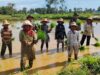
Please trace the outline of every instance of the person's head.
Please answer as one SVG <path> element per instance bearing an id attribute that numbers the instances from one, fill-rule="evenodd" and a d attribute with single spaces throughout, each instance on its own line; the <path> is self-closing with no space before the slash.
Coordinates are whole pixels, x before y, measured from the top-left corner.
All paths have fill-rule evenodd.
<path id="1" fill-rule="evenodd" d="M 23 22 L 23 23 L 22 27 L 25 32 L 26 30 L 26 32 L 30 30 L 31 28 L 32 30 L 32 25 L 30 21 L 26 20 Z"/>
<path id="2" fill-rule="evenodd" d="M 93 19 L 94 18 L 90 17 L 86 20 L 87 24 L 92 24 L 93 20 Z"/>
<path id="3" fill-rule="evenodd" d="M 45 25 L 50 22 L 49 21 L 47 18 L 46 18 L 45 18 L 40 22 Z"/>
<path id="4" fill-rule="evenodd" d="M 3 27 L 4 29 L 8 29 L 8 27 L 10 23 L 6 20 L 4 20 L 3 23 Z"/>
<path id="5" fill-rule="evenodd" d="M 63 24 L 64 23 L 64 19 L 63 18 L 59 18 L 61 19 L 58 19 L 57 23 L 59 24 Z"/>
<path id="6" fill-rule="evenodd" d="M 77 19 L 78 17 L 79 19 L 79 14 L 75 12 L 74 13 L 73 17 Z"/>
<path id="7" fill-rule="evenodd" d="M 26 17 L 27 21 L 28 19 L 31 23 L 34 18 L 33 16 L 29 15 Z"/>
<path id="8" fill-rule="evenodd" d="M 70 27 L 71 30 L 77 30 L 77 29 L 78 25 L 77 27 L 76 22 L 71 22 Z"/>

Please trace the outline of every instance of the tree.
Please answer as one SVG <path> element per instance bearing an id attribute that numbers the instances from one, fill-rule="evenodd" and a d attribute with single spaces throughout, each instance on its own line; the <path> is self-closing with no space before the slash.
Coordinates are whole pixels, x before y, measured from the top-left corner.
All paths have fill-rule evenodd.
<path id="1" fill-rule="evenodd" d="M 69 9 L 69 12 L 72 13 L 72 9 Z"/>
<path id="2" fill-rule="evenodd" d="M 30 14 L 34 14 L 35 13 L 35 9 L 31 9 L 28 11 Z"/>
<path id="3" fill-rule="evenodd" d="M 15 11 L 14 6 L 16 5 L 13 3 L 8 3 L 7 7 L 10 15 L 13 15 Z"/>
<path id="4" fill-rule="evenodd" d="M 22 13 L 27 14 L 27 8 L 25 6 L 22 10 Z"/>
<path id="5" fill-rule="evenodd" d="M 100 11 L 100 5 L 97 10 L 98 11 Z"/>
<path id="6" fill-rule="evenodd" d="M 66 11 L 67 8 L 64 3 L 65 3 L 65 0 L 45 0 L 47 4 L 46 5 L 47 9 L 47 13 L 51 13 L 52 9 L 51 11 L 51 8 L 60 9 L 61 12 Z"/>

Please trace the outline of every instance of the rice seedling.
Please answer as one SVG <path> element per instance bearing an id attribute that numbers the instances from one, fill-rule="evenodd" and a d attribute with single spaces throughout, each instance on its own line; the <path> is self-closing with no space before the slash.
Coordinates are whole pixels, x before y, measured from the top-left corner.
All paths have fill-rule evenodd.
<path id="1" fill-rule="evenodd" d="M 94 38 L 96 42 L 94 45 L 96 47 L 100 47 L 99 39 L 95 37 Z"/>
<path id="2" fill-rule="evenodd" d="M 50 28 L 53 28 L 57 25 L 55 23 L 51 23 L 50 26 Z"/>
<path id="3" fill-rule="evenodd" d="M 79 49 L 81 50 L 79 51 L 82 51 L 86 49 L 85 46 L 81 46 Z"/>
<path id="4" fill-rule="evenodd" d="M 45 40 L 46 38 L 46 33 L 44 31 L 40 30 L 39 31 L 38 29 L 37 34 L 38 39 Z"/>

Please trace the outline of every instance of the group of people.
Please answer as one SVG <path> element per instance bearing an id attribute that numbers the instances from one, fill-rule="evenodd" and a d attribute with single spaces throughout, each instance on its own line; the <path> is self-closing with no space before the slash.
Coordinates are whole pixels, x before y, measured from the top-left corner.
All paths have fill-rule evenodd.
<path id="1" fill-rule="evenodd" d="M 68 56 L 68 60 L 70 63 L 71 59 L 71 58 L 73 50 L 74 50 L 74 55 L 76 61 L 78 58 L 78 53 L 80 45 L 83 45 L 84 42 L 87 37 L 87 41 L 86 45 L 89 46 L 90 42 L 91 34 L 94 38 L 93 27 L 92 23 L 93 19 L 90 17 L 89 19 L 88 17 L 84 26 L 83 36 L 82 37 L 81 42 L 79 39 L 79 32 L 81 29 L 81 25 L 79 25 L 77 24 L 78 16 L 80 16 L 76 13 L 74 13 L 74 15 L 72 19 L 70 20 L 69 25 L 69 29 L 70 29 L 66 35 L 66 33 L 64 25 L 64 20 L 61 18 L 57 20 L 57 24 L 55 30 L 55 38 L 57 41 L 57 52 L 59 52 L 59 45 L 61 42 L 62 46 L 62 51 L 64 51 L 64 38 L 67 38 Z M 33 60 L 35 59 L 35 52 L 34 43 L 35 45 L 38 41 L 37 34 L 38 28 L 34 25 L 33 24 L 33 19 L 35 18 L 30 15 L 28 15 L 26 20 L 23 22 L 22 26 L 22 30 L 20 30 L 19 37 L 19 38 L 21 45 L 21 63 L 20 61 L 21 71 L 23 71 L 26 67 L 25 68 L 26 63 L 26 59 L 28 59 L 29 63 L 29 67 L 27 68 L 31 68 L 33 64 Z M 4 20 L 3 23 L 3 29 L 1 31 L 2 44 L 1 51 L 1 55 L 3 59 L 4 57 L 5 51 L 7 46 L 8 46 L 9 52 L 10 57 L 12 57 L 12 32 L 9 28 L 10 23 L 6 20 Z M 45 31 L 46 38 L 44 41 L 42 38 L 41 43 L 41 53 L 43 53 L 43 47 L 45 43 L 46 45 L 46 50 L 48 53 L 49 45 L 50 38 L 48 32 L 49 34 L 52 30 L 53 29 L 48 26 L 49 20 L 47 19 L 43 19 L 41 22 L 42 26 L 41 24 L 41 29 L 44 33 Z"/>

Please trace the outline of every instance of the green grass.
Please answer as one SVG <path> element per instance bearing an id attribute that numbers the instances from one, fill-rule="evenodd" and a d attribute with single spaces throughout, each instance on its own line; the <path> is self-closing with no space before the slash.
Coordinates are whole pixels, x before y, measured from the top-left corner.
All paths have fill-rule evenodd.
<path id="1" fill-rule="evenodd" d="M 88 57 L 84 57 L 82 58 L 77 61 L 74 61 L 77 63 L 70 63 L 67 65 L 66 66 L 63 70 L 58 73 L 57 75 L 99 75 L 100 73 L 100 57 L 98 56 L 86 56 Z M 77 68 L 77 66 L 78 66 L 78 67 Z"/>
<path id="2" fill-rule="evenodd" d="M 100 43 L 98 42 L 97 42 L 93 45 L 96 47 L 100 47 Z"/>
<path id="3" fill-rule="evenodd" d="M 82 51 L 86 49 L 85 46 L 81 46 L 79 49 L 81 50 L 79 51 Z"/>
<path id="4" fill-rule="evenodd" d="M 60 19 L 58 18 L 70 19 L 73 15 L 73 13 L 65 13 L 63 14 L 32 14 L 32 16 L 36 19 L 48 18 L 51 19 Z M 9 20 L 16 20 L 14 21 L 19 20 L 24 20 L 28 14 L 21 14 L 7 15 L 1 15 L 0 13 L 0 20 L 8 19 Z M 81 13 L 79 18 L 82 19 L 86 19 L 88 17 L 94 15 L 91 13 Z"/>

